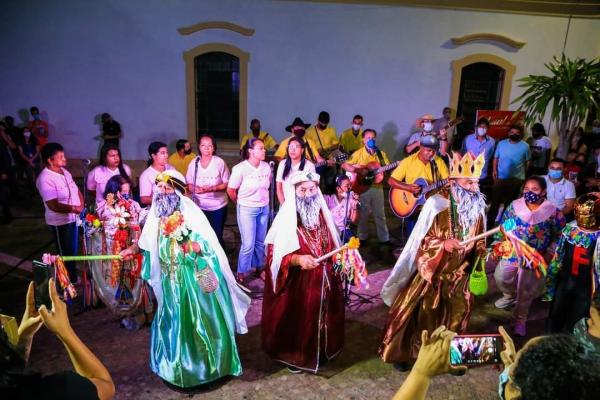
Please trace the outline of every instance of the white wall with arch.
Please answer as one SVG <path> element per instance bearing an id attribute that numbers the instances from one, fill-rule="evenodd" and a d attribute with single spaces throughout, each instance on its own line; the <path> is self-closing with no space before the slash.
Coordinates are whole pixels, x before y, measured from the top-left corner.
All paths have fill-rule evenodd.
<path id="1" fill-rule="evenodd" d="M 323 108 L 331 113 L 333 125 L 340 131 L 348 126 L 352 115 L 359 112 L 365 116 L 365 125 L 378 129 L 384 149 L 394 158 L 417 115 L 427 112 L 440 113 L 442 107 L 450 103 L 451 61 L 478 53 L 496 55 L 516 66 L 515 80 L 528 74 L 544 73 L 543 63 L 561 53 L 567 22 L 566 18 L 399 7 L 257 0 L 170 1 L 146 0 L 84 2 L 75 0 L 10 0 L 3 3 L 3 22 L 0 26 L 0 77 L 0 115 L 19 115 L 19 111 L 35 103 L 45 112 L 52 127 L 52 139 L 64 143 L 71 157 L 94 157 L 98 146 L 96 116 L 106 110 L 122 123 L 124 129 L 123 152 L 127 159 L 144 159 L 147 144 L 153 140 L 171 141 L 187 136 L 185 68 L 183 53 L 200 45 L 216 42 L 230 44 L 250 54 L 248 70 L 248 119 L 260 117 L 263 126 L 277 138 L 284 138 L 284 128 L 297 115 L 312 122 Z M 590 58 L 600 56 L 600 25 L 597 20 L 572 19 L 566 55 Z M 477 32 L 487 32 L 501 34 L 527 43 L 519 51 L 493 42 L 480 42 L 454 46 L 449 39 Z M 213 20 L 229 21 L 256 30 L 252 37 L 225 30 L 206 30 L 182 37 L 176 28 Z M 510 97 L 514 98 L 522 93 L 514 81 Z"/>

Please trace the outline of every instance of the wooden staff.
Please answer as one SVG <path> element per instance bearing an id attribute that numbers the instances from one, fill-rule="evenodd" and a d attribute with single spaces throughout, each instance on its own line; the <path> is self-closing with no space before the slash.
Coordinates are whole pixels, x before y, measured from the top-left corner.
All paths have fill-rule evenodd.
<path id="1" fill-rule="evenodd" d="M 319 263 L 340 252 L 348 248 L 348 244 L 346 244 L 342 246 L 329 252 L 326 254 L 320 257 L 315 260 L 318 264 Z"/>
<path id="2" fill-rule="evenodd" d="M 502 226 L 497 227 L 480 234 L 473 237 L 465 240 L 461 242 L 460 243 L 461 246 L 464 246 L 481 239 L 485 238 L 494 234 L 500 231 L 501 227 Z"/>

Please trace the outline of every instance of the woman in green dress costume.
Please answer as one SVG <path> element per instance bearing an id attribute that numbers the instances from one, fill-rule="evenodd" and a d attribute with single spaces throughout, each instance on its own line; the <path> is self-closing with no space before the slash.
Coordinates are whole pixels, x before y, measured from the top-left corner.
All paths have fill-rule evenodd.
<path id="1" fill-rule="evenodd" d="M 235 333 L 247 333 L 245 315 L 251 300 L 236 283 L 224 252 L 206 218 L 198 207 L 185 196 L 185 180 L 176 170 L 170 170 L 156 176 L 156 193 L 138 244 L 143 253 L 142 278 L 149 281 L 154 291 L 158 306 L 151 330 L 151 368 L 157 375 L 170 384 L 183 388 L 187 388 L 207 383 L 228 375 L 241 376 L 242 370 L 235 339 Z M 127 257 L 137 249 L 129 248 L 121 254 Z"/>

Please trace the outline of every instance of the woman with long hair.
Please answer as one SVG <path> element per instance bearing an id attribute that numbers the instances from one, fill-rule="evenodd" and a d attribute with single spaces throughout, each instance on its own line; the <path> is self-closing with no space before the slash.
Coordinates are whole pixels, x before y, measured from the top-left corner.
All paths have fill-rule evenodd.
<path id="1" fill-rule="evenodd" d="M 286 156 L 278 165 L 276 176 L 276 192 L 279 203 L 281 204 L 285 201 L 284 192 L 284 185 L 288 184 L 288 180 L 295 172 L 300 171 L 315 172 L 315 165 L 310 161 L 306 159 L 305 154 L 306 142 L 298 137 L 292 136 L 287 143 Z"/>
<path id="2" fill-rule="evenodd" d="M 525 180 L 522 197 L 515 200 L 509 205 L 503 214 L 501 222 L 506 230 L 535 249 L 548 261 L 552 258 L 557 240 L 566 222 L 562 213 L 550 202 L 546 198 L 547 183 L 543 177 L 531 176 Z M 503 296 L 494 303 L 497 308 L 506 308 L 514 306 L 513 316 L 514 322 L 514 334 L 521 336 L 526 336 L 526 325 L 529 309 L 534 299 L 541 295 L 545 285 L 545 277 L 527 266 L 511 247 L 511 250 L 501 256 L 495 271 L 494 277 Z M 500 233 L 494 238 L 499 242 L 504 240 L 504 236 Z"/>
<path id="3" fill-rule="evenodd" d="M 258 138 L 251 138 L 248 142 L 248 159 L 234 166 L 228 184 L 227 193 L 233 202 L 237 203 L 237 219 L 242 243 L 239 254 L 237 272 L 237 281 L 243 281 L 253 268 L 263 276 L 264 272 L 265 247 L 264 242 L 268 225 L 269 203 L 269 188 L 271 180 L 271 169 L 265 161 L 265 149 L 263 141 Z"/>
<path id="4" fill-rule="evenodd" d="M 147 167 L 140 176 L 139 182 L 140 202 L 142 206 L 150 205 L 152 202 L 153 192 L 153 188 L 155 184 L 156 175 L 169 169 L 173 169 L 168 163 L 169 154 L 168 153 L 167 145 L 162 142 L 156 141 L 149 144 L 148 151 L 149 158 L 147 161 Z"/>
<path id="5" fill-rule="evenodd" d="M 228 200 L 226 192 L 230 174 L 229 169 L 223 159 L 216 155 L 217 146 L 213 137 L 208 134 L 204 134 L 199 137 L 199 142 L 198 146 L 199 154 L 188 166 L 186 177 L 189 192 L 193 201 L 198 205 L 205 215 L 216 234 L 222 246 L 223 244 L 223 235 L 224 227 L 227 216 L 227 208 Z"/>
<path id="6" fill-rule="evenodd" d="M 112 143 L 106 143 L 101 147 L 99 165 L 90 171 L 87 178 L 87 188 L 91 195 L 91 197 L 95 197 L 96 207 L 104 200 L 104 193 L 106 185 L 109 179 L 115 175 L 119 175 L 128 180 L 131 186 L 132 181 L 131 176 L 131 168 L 123 163 L 120 148 Z"/>

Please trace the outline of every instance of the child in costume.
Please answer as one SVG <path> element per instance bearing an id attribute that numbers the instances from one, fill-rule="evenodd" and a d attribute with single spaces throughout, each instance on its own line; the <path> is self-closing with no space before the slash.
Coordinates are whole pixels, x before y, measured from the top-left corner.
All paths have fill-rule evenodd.
<path id="1" fill-rule="evenodd" d="M 600 235 L 600 193 L 591 193 L 579 197 L 575 204 L 575 221 L 570 222 L 563 230 L 553 259 L 548 272 L 546 300 L 552 300 L 551 310 L 547 323 L 547 330 L 552 333 L 573 331 L 575 324 L 583 318 L 588 317 L 593 295 L 597 291 L 600 277 L 600 245 L 598 239 Z"/>

